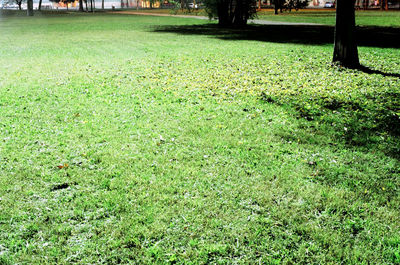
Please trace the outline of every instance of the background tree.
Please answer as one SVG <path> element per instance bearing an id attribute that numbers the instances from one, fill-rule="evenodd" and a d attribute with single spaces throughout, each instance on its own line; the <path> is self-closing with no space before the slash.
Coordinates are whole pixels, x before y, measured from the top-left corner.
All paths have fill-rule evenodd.
<path id="1" fill-rule="evenodd" d="M 206 11 L 211 19 L 217 16 L 219 25 L 224 26 L 242 26 L 246 25 L 248 20 L 254 17 L 256 13 L 256 0 L 205 0 L 204 3 L 206 7 Z"/>
<path id="2" fill-rule="evenodd" d="M 278 14 L 278 11 L 279 9 L 282 14 L 283 9 L 291 11 L 293 9 L 297 10 L 300 9 L 307 7 L 310 0 L 274 0 L 273 2 L 275 13 L 276 14 Z"/>
<path id="3" fill-rule="evenodd" d="M 333 62 L 338 63 L 343 66 L 352 68 L 356 68 L 360 66 L 359 62 L 358 53 L 355 37 L 355 0 L 336 0 L 336 21 L 334 37 L 334 47 Z"/>
<path id="4" fill-rule="evenodd" d="M 309 0 L 286 0 L 284 3 L 284 8 L 287 10 L 291 11 L 293 9 L 298 10 L 307 7 L 309 3 Z"/>
<path id="5" fill-rule="evenodd" d="M 22 3 L 25 1 L 21 0 L 15 0 L 15 2 L 18 6 L 18 9 L 21 10 L 22 10 Z"/>
<path id="6" fill-rule="evenodd" d="M 27 15 L 29 16 L 33 16 L 33 0 L 27 0 Z"/>
<path id="7" fill-rule="evenodd" d="M 79 10 L 80 12 L 84 12 L 83 1 L 84 0 L 79 0 Z"/>
<path id="8" fill-rule="evenodd" d="M 284 0 L 273 0 L 274 10 L 274 11 L 277 16 L 278 13 L 278 11 L 279 9 L 282 14 L 283 4 Z"/>

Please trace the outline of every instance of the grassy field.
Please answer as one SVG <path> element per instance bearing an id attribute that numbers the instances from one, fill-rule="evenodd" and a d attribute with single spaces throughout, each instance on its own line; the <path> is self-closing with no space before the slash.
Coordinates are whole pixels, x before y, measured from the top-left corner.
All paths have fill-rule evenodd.
<path id="1" fill-rule="evenodd" d="M 275 16 L 272 10 L 266 10 L 258 13 L 258 17 L 259 19 L 275 21 L 300 22 L 314 23 L 330 25 L 335 25 L 335 10 L 303 10 L 288 12 L 284 12 Z M 380 11 L 374 10 L 364 11 L 356 11 L 356 25 L 361 26 L 381 26 L 400 27 L 400 11 Z"/>
<path id="2" fill-rule="evenodd" d="M 208 32 L 185 34 L 183 29 L 206 26 L 207 21 L 192 19 L 119 15 L 71 15 L 0 18 L 0 264 L 237 264 L 400 264 L 400 166 L 399 157 L 400 75 L 399 48 L 359 47 L 361 63 L 382 73 L 373 74 L 331 66 L 332 44 L 326 43 L 266 40 L 225 38 Z"/>
<path id="3" fill-rule="evenodd" d="M 273 9 L 265 9 L 259 12 L 258 10 L 256 19 L 272 21 L 290 22 L 311 23 L 330 25 L 335 25 L 335 19 L 336 11 L 332 9 L 305 9 L 297 11 L 293 10 L 292 12 L 285 11 L 275 16 Z M 391 10 L 393 11 L 367 10 L 368 11 L 361 10 L 356 10 L 356 24 L 359 26 L 373 26 L 396 27 L 400 27 L 400 11 Z M 174 11 L 169 9 L 145 9 L 141 10 L 131 10 L 135 12 L 146 13 L 178 15 L 208 16 L 207 15 L 204 9 L 196 10 L 189 12 L 186 10 L 178 10 Z"/>

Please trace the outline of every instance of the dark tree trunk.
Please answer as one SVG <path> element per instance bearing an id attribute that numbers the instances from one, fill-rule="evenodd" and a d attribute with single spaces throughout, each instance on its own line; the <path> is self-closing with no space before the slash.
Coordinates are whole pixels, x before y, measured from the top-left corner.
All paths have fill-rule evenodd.
<path id="1" fill-rule="evenodd" d="M 39 0 L 38 9 L 40 12 L 42 4 L 42 0 Z"/>
<path id="2" fill-rule="evenodd" d="M 244 26 L 247 24 L 247 8 L 245 0 L 237 0 L 236 3 L 235 9 L 234 10 L 233 19 L 232 24 L 239 27 Z"/>
<path id="3" fill-rule="evenodd" d="M 17 5 L 18 5 L 18 9 L 21 10 L 22 10 L 22 2 L 18 2 Z"/>
<path id="4" fill-rule="evenodd" d="M 102 0 L 102 10 L 104 10 L 104 0 Z"/>
<path id="5" fill-rule="evenodd" d="M 231 22 L 229 14 L 229 9 L 228 2 L 223 0 L 224 1 L 220 1 L 217 5 L 218 24 L 221 26 L 230 26 L 231 24 Z"/>
<path id="6" fill-rule="evenodd" d="M 27 0 L 27 15 L 29 16 L 33 16 L 33 0 Z"/>
<path id="7" fill-rule="evenodd" d="M 336 0 L 336 21 L 334 41 L 334 47 L 333 62 L 336 62 L 343 66 L 348 67 L 355 68 L 360 66 L 359 62 L 358 53 L 355 37 L 355 10 L 354 8 L 355 0 Z"/>
<path id="8" fill-rule="evenodd" d="M 274 0 L 274 14 L 277 15 L 278 13 L 279 6 L 278 1 L 280 0 Z"/>
<path id="9" fill-rule="evenodd" d="M 241 27 L 246 26 L 248 20 L 256 11 L 254 5 L 255 1 L 247 0 L 220 0 L 217 4 L 217 11 L 218 21 L 220 26 L 228 26 Z"/>
<path id="10" fill-rule="evenodd" d="M 80 12 L 84 12 L 83 4 L 83 0 L 79 0 L 79 10 Z"/>

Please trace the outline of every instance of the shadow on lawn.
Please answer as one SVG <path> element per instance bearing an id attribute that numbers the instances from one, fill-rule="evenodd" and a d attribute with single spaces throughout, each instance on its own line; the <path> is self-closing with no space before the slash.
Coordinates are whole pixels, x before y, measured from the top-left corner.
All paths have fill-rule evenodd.
<path id="1" fill-rule="evenodd" d="M 375 70 L 365 66 L 362 65 L 357 68 L 357 69 L 365 73 L 370 74 L 379 74 L 386 77 L 395 77 L 400 78 L 400 74 L 395 73 L 391 73 L 383 72 L 379 70 Z"/>
<path id="2" fill-rule="evenodd" d="M 283 43 L 293 43 L 313 45 L 318 45 L 333 44 L 334 26 L 314 25 L 249 25 L 248 27 L 239 29 L 226 28 L 222 28 L 214 24 L 207 24 L 205 25 L 174 25 L 160 26 L 154 29 L 155 32 L 180 34 L 185 35 L 200 35 L 209 36 L 224 40 L 249 40 L 270 42 Z M 400 32 L 399 28 L 379 27 L 357 27 L 357 40 L 359 46 L 365 46 L 385 48 L 400 48 Z M 369 137 L 376 135 L 376 130 L 368 130 L 368 128 L 363 128 L 362 124 L 348 125 L 354 128 L 354 137 L 351 137 L 345 141 L 351 145 L 369 145 Z M 379 131 L 388 133 L 396 139 L 400 136 L 397 116 L 375 113 L 378 117 L 387 116 L 385 126 L 380 126 Z M 383 76 L 400 78 L 400 74 L 396 73 L 388 73 L 381 71 L 372 69 L 365 66 L 361 66 L 357 69 L 368 74 L 378 74 Z M 385 150 L 386 154 L 392 157 L 400 160 L 400 144 L 394 144 Z M 388 99 L 395 101 L 395 95 L 387 95 Z"/>
<path id="3" fill-rule="evenodd" d="M 174 33 L 188 35 L 206 35 L 213 36 L 220 39 L 227 40 L 250 40 L 271 42 L 284 43 L 294 43 L 316 45 L 330 44 L 333 43 L 334 27 L 327 25 L 250 25 L 244 28 L 239 29 L 227 28 L 222 28 L 214 24 L 208 24 L 204 25 L 173 25 L 161 26 L 154 29 L 155 32 Z M 400 48 L 400 32 L 399 28 L 383 27 L 357 27 L 357 39 L 359 46 L 368 46 L 386 48 Z"/>

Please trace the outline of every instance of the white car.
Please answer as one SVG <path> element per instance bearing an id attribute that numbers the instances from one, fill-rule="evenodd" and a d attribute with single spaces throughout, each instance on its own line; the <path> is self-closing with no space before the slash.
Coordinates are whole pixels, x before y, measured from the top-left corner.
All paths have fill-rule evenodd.
<path id="1" fill-rule="evenodd" d="M 334 8 L 335 6 L 334 2 L 326 2 L 324 6 L 326 8 Z"/>

